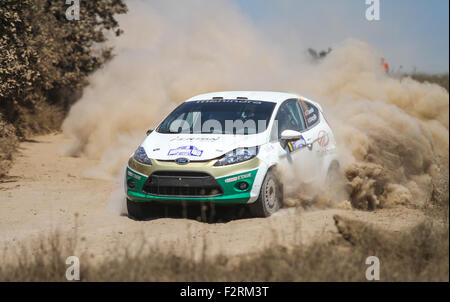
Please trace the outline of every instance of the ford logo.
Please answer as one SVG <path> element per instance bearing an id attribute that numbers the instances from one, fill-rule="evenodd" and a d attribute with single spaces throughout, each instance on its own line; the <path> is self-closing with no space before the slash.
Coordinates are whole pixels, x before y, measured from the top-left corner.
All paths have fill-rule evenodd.
<path id="1" fill-rule="evenodd" d="M 174 161 L 178 164 L 186 164 L 190 162 L 191 161 L 187 158 L 178 158 Z"/>

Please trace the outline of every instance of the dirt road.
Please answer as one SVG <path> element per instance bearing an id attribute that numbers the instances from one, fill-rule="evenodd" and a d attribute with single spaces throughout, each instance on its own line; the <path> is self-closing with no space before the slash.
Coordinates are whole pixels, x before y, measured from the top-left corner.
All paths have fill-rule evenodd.
<path id="1" fill-rule="evenodd" d="M 140 244 L 143 239 L 151 246 L 156 246 L 160 249 L 170 249 L 181 255 L 188 253 L 198 254 L 202 249 L 203 244 L 207 242 L 207 254 L 214 255 L 219 253 L 231 255 L 246 254 L 260 250 L 275 240 L 288 247 L 295 242 L 309 243 L 317 239 L 326 240 L 338 235 L 332 217 L 336 214 L 368 222 L 391 231 L 400 231 L 415 225 L 424 217 L 421 211 L 403 207 L 367 212 L 342 208 L 319 210 L 297 211 L 293 209 L 284 209 L 269 219 L 241 219 L 223 223 L 203 223 L 193 219 L 163 218 L 146 221 L 135 221 L 125 216 L 121 216 L 109 210 L 111 194 L 116 188 L 112 180 L 89 179 L 83 176 L 83 171 L 97 164 L 96 160 L 61 156 L 59 152 L 67 140 L 60 134 L 37 137 L 20 145 L 20 152 L 8 177 L 0 181 L 0 248 L 13 246 L 18 243 L 28 243 L 31 239 L 47 235 L 57 230 L 72 237 L 75 228 L 79 239 L 78 248 L 80 252 L 88 252 L 95 260 L 110 255 L 111 251 L 142 249 Z"/>

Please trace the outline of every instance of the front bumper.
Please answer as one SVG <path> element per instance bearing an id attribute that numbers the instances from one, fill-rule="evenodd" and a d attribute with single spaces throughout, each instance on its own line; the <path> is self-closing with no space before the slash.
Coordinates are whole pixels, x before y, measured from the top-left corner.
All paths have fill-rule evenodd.
<path id="1" fill-rule="evenodd" d="M 256 177 L 261 163 L 259 159 L 255 158 L 245 162 L 219 167 L 214 166 L 215 160 L 203 162 L 191 162 L 184 165 L 180 165 L 172 161 L 164 161 L 152 160 L 152 165 L 141 164 L 130 157 L 126 171 L 125 184 L 127 198 L 136 202 L 165 202 L 169 203 L 192 202 L 211 202 L 221 204 L 245 204 L 255 198 L 255 190 L 252 190 L 258 178 Z M 221 190 L 220 194 L 214 194 L 214 196 L 189 196 L 180 194 L 178 190 L 176 195 L 165 195 L 153 193 L 149 193 L 148 187 L 149 176 L 159 174 L 163 172 L 175 174 L 178 172 L 206 173 L 216 181 Z M 240 182 L 245 182 L 249 186 L 244 190 L 240 190 L 236 184 Z M 130 187 L 130 182 L 135 185 Z"/>

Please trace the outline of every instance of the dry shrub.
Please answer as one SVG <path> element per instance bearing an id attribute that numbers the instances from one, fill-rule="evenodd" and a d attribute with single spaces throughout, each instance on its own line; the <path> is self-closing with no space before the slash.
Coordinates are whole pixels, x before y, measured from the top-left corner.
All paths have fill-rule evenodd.
<path id="1" fill-rule="evenodd" d="M 38 1 L 26 0 L 21 1 L 5 0 L 0 5 L 0 176 L 6 174 L 11 163 L 12 155 L 17 146 L 17 137 L 23 139 L 32 135 L 59 130 L 63 119 L 70 106 L 79 98 L 82 88 L 88 84 L 88 76 L 112 57 L 112 48 L 104 45 L 111 30 L 118 35 L 121 33 L 114 15 L 127 12 L 125 4 L 121 1 L 89 1 L 82 5 L 80 13 L 83 17 L 78 22 L 69 22 L 64 15 L 68 6 L 59 0 Z"/>
<path id="2" fill-rule="evenodd" d="M 416 73 L 415 73 L 410 75 L 406 75 L 419 82 L 423 83 L 423 82 L 436 84 L 444 88 L 448 91 L 449 91 L 449 73 L 439 74 Z"/>
<path id="3" fill-rule="evenodd" d="M 273 243 L 270 247 L 260 253 L 236 257 L 218 256 L 208 259 L 205 255 L 199 260 L 195 261 L 186 256 L 181 257 L 171 253 L 163 253 L 153 246 L 143 248 L 136 254 L 127 252 L 119 253 L 120 249 L 115 249 L 116 254 L 112 254 L 104 261 L 95 265 L 90 263 L 89 257 L 81 255 L 80 260 L 82 281 L 366 281 L 365 274 L 367 267 L 365 261 L 368 256 L 377 256 L 380 260 L 380 281 L 448 281 L 449 271 L 449 243 L 448 220 L 434 222 L 426 221 L 403 233 L 393 232 L 381 232 L 362 222 L 335 216 L 336 226 L 340 235 L 331 241 L 323 242 L 318 241 L 309 246 L 297 245 L 291 249 Z M 39 242 L 34 246 L 18 250 L 16 263 L 3 261 L 7 265 L 0 266 L 0 281 L 65 281 L 65 258 L 74 253 L 74 240 L 63 240 L 59 235 L 55 234 L 47 239 Z"/>
<path id="4" fill-rule="evenodd" d="M 9 168 L 11 164 L 13 158 L 13 154 L 18 144 L 18 140 L 15 134 L 14 127 L 8 123 L 4 120 L 2 115 L 0 112 L 0 177 L 4 176 Z"/>
<path id="5" fill-rule="evenodd" d="M 33 241 L 28 244 L 21 244 L 12 248 L 3 248 L 2 266 L 0 268 L 1 281 L 21 281 L 25 282 L 34 281 L 60 281 L 65 280 L 66 262 L 66 258 L 70 255 L 74 255 L 75 240 L 66 237 L 57 231 L 46 237 L 42 237 Z"/>

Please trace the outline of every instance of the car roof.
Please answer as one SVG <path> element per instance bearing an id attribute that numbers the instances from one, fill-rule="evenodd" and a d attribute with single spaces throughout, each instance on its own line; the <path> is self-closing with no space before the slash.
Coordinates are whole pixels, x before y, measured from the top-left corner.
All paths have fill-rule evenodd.
<path id="1" fill-rule="evenodd" d="M 229 99 L 246 98 L 249 100 L 267 101 L 270 102 L 281 103 L 288 99 L 296 99 L 300 98 L 310 102 L 317 106 L 321 109 L 321 106 L 315 102 L 297 94 L 291 93 L 278 92 L 268 91 L 222 91 L 220 92 L 215 92 L 197 95 L 187 100 L 186 102 L 192 101 L 205 100 L 209 100 L 215 98 L 221 97 L 224 99 Z"/>

